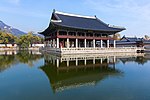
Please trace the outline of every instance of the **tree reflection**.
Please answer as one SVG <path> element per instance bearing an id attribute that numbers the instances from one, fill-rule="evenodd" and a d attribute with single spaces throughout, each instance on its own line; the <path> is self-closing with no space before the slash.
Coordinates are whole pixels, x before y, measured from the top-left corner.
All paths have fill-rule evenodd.
<path id="1" fill-rule="evenodd" d="M 15 56 L 13 55 L 4 56 L 6 55 L 0 55 L 0 72 L 1 72 L 6 69 L 10 67 L 12 67 L 10 66 L 16 63 L 16 60 L 14 60 L 15 58 Z"/>
<path id="2" fill-rule="evenodd" d="M 7 52 L 6 52 L 2 54 L 1 52 L 0 59 L 0 72 L 4 71 L 4 70 L 9 68 L 14 65 L 20 63 L 28 64 L 29 66 L 33 66 L 33 62 L 34 62 L 42 58 L 43 56 L 39 54 L 32 54 L 32 51 L 18 51 L 18 53 L 16 55 L 13 53 L 10 54 L 12 55 L 8 55 Z"/>
<path id="3" fill-rule="evenodd" d="M 33 66 L 33 62 L 37 61 L 38 60 L 44 56 L 40 55 L 37 55 L 32 53 L 32 51 L 19 51 L 16 56 L 16 57 L 19 61 L 20 62 L 26 64 L 27 64 L 32 67 Z"/>

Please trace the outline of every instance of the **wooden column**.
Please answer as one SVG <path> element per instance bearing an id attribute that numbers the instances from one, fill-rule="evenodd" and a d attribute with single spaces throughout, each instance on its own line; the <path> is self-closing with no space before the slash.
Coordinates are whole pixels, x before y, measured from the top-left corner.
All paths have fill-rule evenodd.
<path id="1" fill-rule="evenodd" d="M 57 48 L 59 48 L 59 38 L 57 38 Z"/>
<path id="2" fill-rule="evenodd" d="M 114 40 L 114 48 L 116 48 L 116 40 Z"/>
<path id="3" fill-rule="evenodd" d="M 103 48 L 103 40 L 100 41 L 101 45 L 100 43 L 101 48 Z"/>
<path id="4" fill-rule="evenodd" d="M 93 39 L 93 48 L 95 48 L 95 39 Z"/>
<path id="5" fill-rule="evenodd" d="M 107 48 L 109 48 L 109 40 L 107 40 Z"/>
<path id="6" fill-rule="evenodd" d="M 69 48 L 69 38 L 67 38 L 67 48 Z"/>
<path id="7" fill-rule="evenodd" d="M 76 37 L 76 48 L 78 48 L 78 39 Z"/>
<path id="8" fill-rule="evenodd" d="M 84 39 L 84 45 L 86 49 L 86 39 Z"/>

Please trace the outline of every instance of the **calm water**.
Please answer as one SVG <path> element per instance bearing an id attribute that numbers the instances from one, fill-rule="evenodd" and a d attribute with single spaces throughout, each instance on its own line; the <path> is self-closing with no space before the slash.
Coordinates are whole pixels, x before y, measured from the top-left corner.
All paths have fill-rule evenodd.
<path id="1" fill-rule="evenodd" d="M 23 51 L 21 52 L 0 52 L 0 100 L 150 100 L 150 55 L 148 54 L 130 55 L 125 54 L 121 56 L 120 55 L 116 56 L 109 55 L 105 56 L 106 55 L 94 57 L 90 55 L 75 55 L 71 57 L 67 56 L 62 57 L 50 55 L 45 54 L 43 55 L 38 52 Z"/>

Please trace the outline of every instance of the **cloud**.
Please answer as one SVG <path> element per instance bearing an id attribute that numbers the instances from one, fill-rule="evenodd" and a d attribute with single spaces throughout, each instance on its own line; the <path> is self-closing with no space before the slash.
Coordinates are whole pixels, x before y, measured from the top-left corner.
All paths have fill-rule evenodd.
<path id="1" fill-rule="evenodd" d="M 108 18 L 109 20 L 108 22 L 112 21 L 112 22 L 116 23 L 120 23 L 127 28 L 127 30 L 122 32 L 125 35 L 132 36 L 136 35 L 139 36 L 143 36 L 144 34 L 148 34 L 149 36 L 150 31 L 150 27 L 149 29 L 150 23 L 150 1 L 148 0 L 85 0 L 84 2 L 85 6 L 86 6 L 91 9 L 95 10 L 101 17 L 102 15 L 100 14 L 105 14 L 102 16 L 107 16 L 106 19 Z M 113 17 L 112 18 L 111 20 L 109 16 Z"/>
<path id="2" fill-rule="evenodd" d="M 85 4 L 89 6 L 90 6 L 90 8 L 94 9 L 101 12 L 111 13 L 124 15 L 125 16 L 132 17 L 137 19 L 148 20 L 150 21 L 150 10 L 149 12 L 150 8 L 150 1 L 148 0 L 85 0 Z"/>
<path id="3" fill-rule="evenodd" d="M 20 0 L 2 0 L 5 2 L 17 5 L 20 4 Z"/>

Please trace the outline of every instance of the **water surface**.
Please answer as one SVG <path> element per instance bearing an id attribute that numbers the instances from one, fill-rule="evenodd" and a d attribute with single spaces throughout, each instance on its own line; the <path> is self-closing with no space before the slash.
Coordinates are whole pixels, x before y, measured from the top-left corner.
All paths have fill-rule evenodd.
<path id="1" fill-rule="evenodd" d="M 121 56 L 119 54 L 118 56 L 114 55 L 100 56 L 82 55 L 66 56 L 61 57 L 59 56 L 48 54 L 42 54 L 38 52 L 32 51 L 16 51 L 14 52 L 1 52 L 0 55 L 0 100 L 150 100 L 150 77 L 149 79 L 150 73 L 150 55 L 148 54 L 131 55 L 125 54 Z"/>

